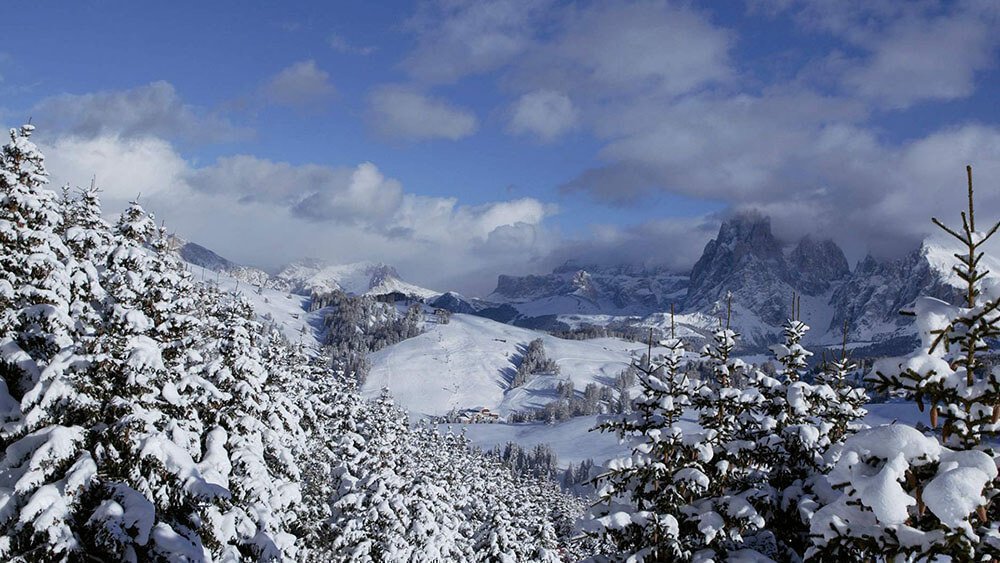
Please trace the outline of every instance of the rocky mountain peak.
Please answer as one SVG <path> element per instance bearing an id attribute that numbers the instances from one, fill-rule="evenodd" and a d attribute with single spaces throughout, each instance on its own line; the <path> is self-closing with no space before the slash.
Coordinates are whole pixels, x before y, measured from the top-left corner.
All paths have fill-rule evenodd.
<path id="1" fill-rule="evenodd" d="M 792 291 L 788 284 L 790 277 L 779 241 L 772 234 L 769 218 L 756 212 L 738 214 L 724 222 L 720 228 L 718 236 L 707 244 L 703 253 L 692 269 L 689 288 L 685 304 L 686 310 L 709 311 L 729 291 L 733 292 L 735 300 L 761 317 L 766 323 L 778 325 L 787 313 L 785 304 Z"/>
<path id="2" fill-rule="evenodd" d="M 719 245 L 732 247 L 733 250 L 740 249 L 746 250 L 760 256 L 766 256 L 780 252 L 780 245 L 772 234 L 770 218 L 757 211 L 750 210 L 737 213 L 722 223 L 716 241 Z"/>
<path id="3" fill-rule="evenodd" d="M 778 327 L 789 314 L 789 301 L 793 293 L 811 296 L 818 296 L 830 290 L 834 283 L 847 279 L 850 274 L 849 265 L 841 249 L 831 241 L 806 237 L 797 242 L 786 257 L 782 244 L 772 233 L 769 218 L 757 212 L 737 214 L 722 224 L 717 237 L 706 245 L 704 253 L 692 269 L 690 285 L 685 304 L 686 311 L 708 312 L 729 291 L 733 292 L 735 301 L 743 308 L 752 312 L 768 325 Z"/>
<path id="4" fill-rule="evenodd" d="M 830 240 L 817 240 L 807 235 L 798 242 L 787 258 L 788 267 L 793 285 L 805 294 L 814 295 L 826 292 L 831 286 L 831 282 L 848 278 L 850 270 L 846 257 L 840 247 Z"/>
<path id="5" fill-rule="evenodd" d="M 376 263 L 371 265 L 366 271 L 370 276 L 368 289 L 372 289 L 380 286 L 390 280 L 399 280 L 400 276 L 394 267 L 383 263 Z"/>
<path id="6" fill-rule="evenodd" d="M 729 272 L 746 267 L 751 262 L 763 261 L 783 269 L 783 258 L 780 244 L 771 232 L 770 219 L 757 212 L 743 212 L 725 221 L 721 226 L 717 237 L 707 244 L 702 255 L 693 267 L 691 274 L 692 289 L 701 287 L 714 280 L 721 280 Z"/>

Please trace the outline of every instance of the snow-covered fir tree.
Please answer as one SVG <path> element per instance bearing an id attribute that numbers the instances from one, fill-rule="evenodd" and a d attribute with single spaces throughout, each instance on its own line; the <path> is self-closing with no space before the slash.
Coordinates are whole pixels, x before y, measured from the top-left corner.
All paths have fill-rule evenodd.
<path id="1" fill-rule="evenodd" d="M 983 285 L 982 246 L 1000 227 L 1000 222 L 985 231 L 977 231 L 973 204 L 972 171 L 968 168 L 968 212 L 962 212 L 962 227 L 954 230 L 934 218 L 934 223 L 963 244 L 953 271 L 965 284 L 964 303 L 953 305 L 927 296 L 916 300 L 915 311 L 922 346 L 905 357 L 877 361 L 871 377 L 880 391 L 903 393 L 927 411 L 931 428 L 941 428 L 940 440 L 901 423 L 864 430 L 848 438 L 829 478 L 829 484 L 841 492 L 813 515 L 812 531 L 816 539 L 808 555 L 818 558 L 987 561 L 1000 558 L 1000 507 L 996 506 L 997 482 L 996 453 L 991 443 L 997 432 L 1000 413 L 1000 372 L 982 365 L 987 339 L 1000 335 L 1000 291 Z"/>
<path id="2" fill-rule="evenodd" d="M 30 140 L 32 127 L 13 130 L 0 167 L 0 388 L 0 558 L 16 561 L 111 560 L 225 561 L 360 560 L 385 561 L 551 561 L 588 556 L 585 543 L 570 541 L 581 504 L 546 477 L 518 474 L 498 460 L 476 451 L 464 437 L 426 427 L 411 428 L 409 418 L 385 396 L 373 402 L 363 400 L 339 363 L 311 356 L 261 320 L 244 297 L 194 280 L 167 235 L 137 201 L 131 203 L 112 226 L 104 220 L 98 191 L 94 186 L 75 197 L 66 189 L 60 199 L 45 188 L 44 160 Z M 419 308 L 395 318 L 404 337 L 419 332 Z"/>
<path id="3" fill-rule="evenodd" d="M 764 398 L 755 388 L 740 389 L 730 385 L 736 377 L 744 378 L 747 365 L 732 356 L 738 336 L 724 321 L 700 355 L 712 365 L 712 379 L 695 383 L 682 370 L 683 347 L 676 337 L 662 343 L 669 349 L 660 365 L 638 366 L 643 393 L 634 403 L 635 413 L 606 426 L 636 440 L 632 456 L 611 462 L 608 472 L 598 477 L 601 501 L 591 511 L 590 529 L 610 548 L 605 555 L 617 560 L 653 561 L 672 560 L 710 561 L 746 551 L 765 561 L 763 554 L 754 551 L 765 523 L 756 507 L 767 479 L 753 454 L 759 427 L 757 415 Z M 687 407 L 694 407 L 701 429 L 685 430 L 677 423 Z M 773 541 L 762 550 L 773 551 Z"/>
<path id="4" fill-rule="evenodd" d="M 54 194 L 43 187 L 47 180 L 44 159 L 30 139 L 34 127 L 28 125 L 10 131 L 10 141 L 0 152 L 0 272 L 0 417 L 0 447 L 5 451 L 0 463 L 0 556 L 10 559 L 29 553 L 39 560 L 75 549 L 79 545 L 71 527 L 71 506 L 78 502 L 81 486 L 93 478 L 96 468 L 91 457 L 80 449 L 86 437 L 86 429 L 62 414 L 72 393 L 66 382 L 66 373 L 76 365 L 70 334 L 72 320 L 69 315 L 70 289 L 65 263 L 69 253 L 59 235 L 61 220 Z"/>
<path id="5" fill-rule="evenodd" d="M 10 131 L 10 142 L 4 146 L 0 155 L 0 249 L 0 336 L 0 352 L 5 366 L 2 374 L 10 392 L 19 397 L 35 385 L 50 361 L 63 349 L 73 343 L 68 333 L 73 322 L 69 314 L 70 284 L 64 264 L 69 252 L 58 233 L 61 228 L 62 220 L 55 194 L 43 187 L 48 181 L 44 158 L 30 139 L 34 129 L 30 124 Z"/>
<path id="6" fill-rule="evenodd" d="M 112 242 L 111 229 L 101 216 L 102 210 L 98 189 L 94 186 L 81 192 L 79 198 L 64 197 L 62 202 L 63 234 L 66 246 L 71 251 L 71 260 L 66 263 L 69 271 L 71 296 L 70 313 L 74 321 L 74 338 L 81 340 L 95 336 L 85 331 L 97 329 L 99 323 L 99 305 L 105 297 L 98 268 L 105 263 Z"/>
<path id="7" fill-rule="evenodd" d="M 780 369 L 774 378 L 757 371 L 752 372 L 751 381 L 766 398 L 760 416 L 755 455 L 761 467 L 767 470 L 767 496 L 762 496 L 760 508 L 775 539 L 778 559 L 800 559 L 810 542 L 809 513 L 815 508 L 814 491 L 818 480 L 829 470 L 830 456 L 840 445 L 848 426 L 865 414 L 856 404 L 865 400 L 863 393 L 845 390 L 842 375 L 830 374 L 830 381 L 836 388 L 821 380 L 813 384 L 804 380 L 811 353 L 802 346 L 802 339 L 810 328 L 800 320 L 800 297 L 793 295 L 791 315 L 783 327 L 784 341 L 772 346 L 771 351 Z M 848 369 L 845 358 L 837 369 Z"/>
<path id="8" fill-rule="evenodd" d="M 683 519 L 682 510 L 693 495 L 703 490 L 706 480 L 697 457 L 692 461 L 692 450 L 685 441 L 685 434 L 679 423 L 685 409 L 689 407 L 693 383 L 684 371 L 684 345 L 676 336 L 672 322 L 671 338 L 660 343 L 668 351 L 653 363 L 651 342 L 647 353 L 639 363 L 633 364 L 641 389 L 640 395 L 634 400 L 632 412 L 618 419 L 614 419 L 600 426 L 601 431 L 617 433 L 620 438 L 637 440 L 631 456 L 611 461 L 607 471 L 596 478 L 599 500 L 591 510 L 590 532 L 614 549 L 614 556 L 632 557 L 639 561 L 690 557 L 689 544 L 682 538 L 678 518 Z"/>
<path id="9" fill-rule="evenodd" d="M 713 336 L 713 341 L 703 347 L 700 355 L 711 364 L 713 377 L 699 388 L 692 401 L 698 412 L 698 421 L 703 431 L 694 444 L 700 459 L 704 459 L 705 488 L 701 494 L 691 499 L 683 513 L 697 524 L 699 549 L 693 549 L 692 561 L 707 561 L 758 548 L 762 559 L 764 552 L 773 553 L 774 549 L 767 532 L 760 534 L 765 526 L 764 518 L 757 509 L 766 493 L 767 475 L 755 455 L 755 442 L 760 433 L 760 412 L 765 398 L 755 386 L 737 387 L 736 381 L 746 381 L 750 369 L 745 362 L 732 356 L 739 336 L 731 327 L 732 295 L 726 294 L 726 319 Z"/>
<path id="10" fill-rule="evenodd" d="M 864 406 L 868 401 L 868 397 L 863 388 L 852 386 L 848 378 L 859 368 L 849 357 L 847 348 L 848 332 L 845 324 L 842 347 L 839 358 L 831 360 L 824 360 L 820 371 L 816 377 L 816 382 L 828 386 L 835 395 L 831 397 L 820 397 L 821 402 L 820 407 L 824 419 L 832 425 L 829 431 L 829 437 L 832 444 L 842 443 L 849 433 L 856 430 L 855 426 L 867 413 Z"/>

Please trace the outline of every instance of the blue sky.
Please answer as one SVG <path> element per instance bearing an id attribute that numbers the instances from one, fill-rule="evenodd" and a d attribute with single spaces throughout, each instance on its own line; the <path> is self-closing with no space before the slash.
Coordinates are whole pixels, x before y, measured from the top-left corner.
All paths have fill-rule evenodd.
<path id="1" fill-rule="evenodd" d="M 806 233 L 835 238 L 854 259 L 868 251 L 888 257 L 916 244 L 948 190 L 961 188 L 962 166 L 971 161 L 985 185 L 1000 178 L 1000 68 L 1000 3 L 985 0 L 962 2 L 829 2 L 806 0 L 757 0 L 722 2 L 595 2 L 442 0 L 437 2 L 315 2 L 29 3 L 4 15 L 6 43 L 0 49 L 0 115 L 8 126 L 33 117 L 55 182 L 87 183 L 95 173 L 112 210 L 141 191 L 144 203 L 178 232 L 237 260 L 272 267 L 308 254 L 336 261 L 385 260 L 419 283 L 486 292 L 498 273 L 542 271 L 568 258 L 597 262 L 638 261 L 682 270 L 690 266 L 725 214 L 752 207 L 771 215 L 776 233 L 790 240 Z M 1000 211 L 1000 190 L 983 188 L 980 208 Z"/>

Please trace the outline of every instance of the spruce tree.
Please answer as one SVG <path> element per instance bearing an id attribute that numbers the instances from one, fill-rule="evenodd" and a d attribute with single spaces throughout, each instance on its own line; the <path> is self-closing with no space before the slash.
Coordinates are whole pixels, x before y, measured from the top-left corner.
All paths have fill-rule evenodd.
<path id="1" fill-rule="evenodd" d="M 617 433 L 621 439 L 631 438 L 638 441 L 630 457 L 611 461 L 608 471 L 596 477 L 599 500 L 591 510 L 592 523 L 589 532 L 615 547 L 616 556 L 655 560 L 690 557 L 690 543 L 684 541 L 678 520 L 691 497 L 703 491 L 707 481 L 698 457 L 693 456 L 683 429 L 678 424 L 684 412 L 691 404 L 692 382 L 684 371 L 684 346 L 680 339 L 676 338 L 672 313 L 671 318 L 671 338 L 661 343 L 668 351 L 654 362 L 652 355 L 652 331 L 647 355 L 632 367 L 637 371 L 641 394 L 634 400 L 632 413 L 597 427 L 601 431 Z"/>
<path id="2" fill-rule="evenodd" d="M 106 295 L 101 283 L 100 270 L 105 263 L 112 244 L 111 227 L 103 220 L 99 190 L 93 186 L 89 189 L 82 191 L 77 199 L 64 198 L 63 211 L 63 236 L 66 247 L 70 250 L 71 257 L 67 265 L 69 270 L 71 295 L 70 312 L 74 322 L 74 339 L 80 342 L 94 338 L 100 323 L 100 305 Z"/>
<path id="3" fill-rule="evenodd" d="M 370 408 L 362 410 L 358 436 L 346 436 L 340 446 L 341 466 L 334 471 L 339 482 L 332 521 L 335 531 L 333 545 L 335 557 L 339 560 L 368 561 L 390 561 L 408 557 L 411 549 L 406 542 L 406 533 L 410 522 L 404 490 L 409 476 L 405 457 L 406 423 L 405 415 L 393 405 L 386 389 Z"/>
<path id="4" fill-rule="evenodd" d="M 10 140 L 0 151 L 0 246 L 3 250 L 0 254 L 0 350 L 4 383 L 15 398 L 19 398 L 37 383 L 47 365 L 59 352 L 72 344 L 69 332 L 73 322 L 69 314 L 70 284 L 64 264 L 69 252 L 59 236 L 62 220 L 55 194 L 44 188 L 48 181 L 44 158 L 30 138 L 34 130 L 32 124 L 10 130 Z"/>
<path id="5" fill-rule="evenodd" d="M 675 337 L 663 343 L 669 351 L 659 365 L 638 365 L 643 391 L 631 416 L 606 426 L 638 440 L 631 457 L 613 461 L 607 472 L 596 479 L 604 486 L 599 493 L 601 500 L 591 511 L 592 522 L 587 528 L 612 550 L 606 554 L 617 560 L 655 561 L 668 560 L 706 561 L 742 555 L 766 561 L 763 552 L 775 553 L 774 541 L 762 532 L 766 523 L 757 509 L 766 493 L 766 471 L 755 455 L 756 440 L 760 435 L 760 412 L 764 397 L 754 388 L 742 389 L 732 386 L 733 380 L 747 380 L 747 365 L 732 356 L 738 337 L 726 319 L 700 354 L 711 366 L 711 378 L 701 382 L 693 381 L 681 371 L 682 345 Z M 701 430 L 684 430 L 677 423 L 688 405 L 695 407 Z"/>
<path id="6" fill-rule="evenodd" d="M 868 402 L 868 397 L 863 388 L 855 387 L 849 383 L 848 377 L 858 369 L 856 364 L 849 357 L 847 348 L 848 330 L 845 322 L 842 346 L 839 358 L 830 361 L 824 360 L 821 371 L 817 376 L 817 382 L 826 385 L 832 391 L 832 395 L 824 396 L 820 406 L 824 419 L 833 424 L 828 434 L 832 443 L 842 443 L 856 425 L 867 413 L 863 406 Z"/>
<path id="7" fill-rule="evenodd" d="M 27 125 L 10 131 L 10 141 L 0 152 L 0 265 L 0 431 L 0 448 L 5 452 L 0 462 L 0 555 L 9 559 L 20 557 L 43 560 L 78 548 L 78 539 L 72 527 L 72 508 L 78 501 L 80 489 L 93 479 L 96 465 L 82 447 L 86 439 L 86 429 L 78 424 L 75 416 L 61 416 L 73 410 L 74 394 L 66 380 L 79 366 L 79 359 L 71 338 L 70 287 L 65 262 L 69 254 L 59 235 L 62 221 L 55 195 L 43 187 L 47 180 L 44 159 L 30 139 L 34 127 Z"/>
<path id="8" fill-rule="evenodd" d="M 760 431 L 760 411 L 764 398 L 756 387 L 740 388 L 735 386 L 735 381 L 747 379 L 748 366 L 733 355 L 739 336 L 731 327 L 732 295 L 726 294 L 726 317 L 713 337 L 713 341 L 702 348 L 701 355 L 712 367 L 712 378 L 699 388 L 693 399 L 693 404 L 698 410 L 698 420 L 703 430 L 694 446 L 705 461 L 706 486 L 701 494 L 691 499 L 683 513 L 697 525 L 700 548 L 694 551 L 692 560 L 701 561 L 748 549 L 751 541 L 765 526 L 764 517 L 756 510 L 766 492 L 766 475 L 755 455 L 755 443 Z"/>
<path id="9" fill-rule="evenodd" d="M 996 454 L 992 444 L 1000 416 L 1000 374 L 982 363 L 987 340 L 1000 335 L 1000 295 L 994 287 L 984 291 L 983 245 L 1000 227 L 1000 222 L 984 232 L 976 229 L 971 167 L 967 168 L 968 212 L 961 212 L 962 227 L 954 230 L 935 218 L 933 222 L 963 245 L 953 271 L 964 284 L 964 299 L 958 306 L 928 296 L 917 299 L 914 310 L 922 346 L 907 356 L 878 361 L 870 377 L 879 392 L 903 393 L 928 413 L 931 428 L 941 428 L 940 441 L 901 423 L 864 430 L 847 439 L 843 451 L 828 479 L 831 485 L 841 490 L 841 495 L 815 513 L 811 525 L 815 540 L 809 556 L 927 560 L 942 558 L 965 561 L 990 560 L 1000 557 L 1000 509 L 995 500 L 998 492 Z"/>
<path id="10" fill-rule="evenodd" d="M 801 312 L 800 297 L 793 295 L 791 315 L 783 327 L 784 341 L 771 347 L 774 358 L 781 368 L 774 378 L 757 371 L 752 373 L 751 380 L 765 397 L 755 455 L 761 467 L 767 470 L 767 494 L 760 507 L 775 538 L 777 553 L 782 559 L 801 558 L 809 543 L 809 517 L 803 517 L 815 503 L 813 497 L 817 479 L 829 469 L 829 453 L 841 444 L 844 431 L 835 432 L 837 421 L 846 425 L 862 414 L 841 407 L 841 390 L 835 390 L 822 381 L 812 384 L 803 380 L 811 354 L 800 342 L 810 328 L 800 320 Z"/>

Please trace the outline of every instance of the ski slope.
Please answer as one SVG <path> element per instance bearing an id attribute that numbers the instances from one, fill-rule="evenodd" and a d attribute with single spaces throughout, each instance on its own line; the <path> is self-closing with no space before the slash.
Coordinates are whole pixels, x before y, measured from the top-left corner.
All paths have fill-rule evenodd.
<path id="1" fill-rule="evenodd" d="M 425 323 L 425 333 L 371 354 L 372 369 L 362 390 L 366 396 L 375 396 L 383 387 L 388 388 L 396 401 L 414 414 L 442 415 L 453 409 L 485 407 L 501 414 L 542 407 L 556 398 L 556 387 L 560 382 L 572 381 L 575 389 L 581 392 L 590 382 L 611 385 L 618 374 L 628 366 L 634 356 L 641 355 L 645 348 L 643 344 L 608 338 L 580 341 L 559 339 L 540 332 L 504 324 L 484 318 L 454 313 L 449 324 Z M 524 387 L 508 391 L 522 348 L 536 338 L 542 338 L 547 357 L 556 361 L 561 372 L 554 376 L 539 376 Z"/>

